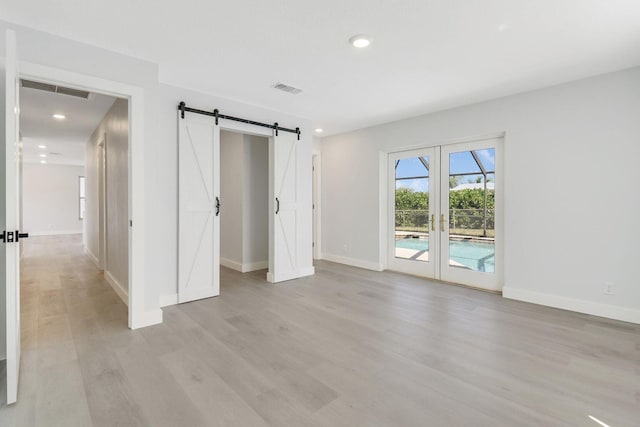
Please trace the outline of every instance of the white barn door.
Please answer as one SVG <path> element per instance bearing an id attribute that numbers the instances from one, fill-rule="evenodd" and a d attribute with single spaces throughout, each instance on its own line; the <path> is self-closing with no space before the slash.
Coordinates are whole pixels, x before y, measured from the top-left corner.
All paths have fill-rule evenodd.
<path id="1" fill-rule="evenodd" d="M 5 217 L 1 225 L 2 240 L 0 244 L 4 253 L 4 270 L 6 314 L 5 324 L 6 330 L 7 404 L 15 403 L 17 399 L 20 365 L 20 253 L 18 239 L 27 235 L 19 234 L 19 170 L 20 154 L 18 137 L 19 121 L 19 112 L 18 69 L 15 33 L 7 29 L 6 36 L 5 79 L 5 135 L 4 160 L 5 170 L 3 175 L 5 195 L 5 208 L 1 215 Z"/>
<path id="2" fill-rule="evenodd" d="M 275 283 L 299 277 L 298 242 L 298 198 L 297 178 L 298 158 L 298 136 L 293 133 L 280 131 L 271 138 L 269 147 L 270 163 L 271 167 L 269 184 L 271 197 L 270 204 L 270 218 L 269 225 L 270 245 L 268 281 Z"/>
<path id="3" fill-rule="evenodd" d="M 220 293 L 219 263 L 220 249 L 220 181 L 220 127 L 215 124 L 214 118 L 191 113 L 185 113 L 185 118 L 181 118 L 179 111 L 179 210 L 178 301 L 180 303 L 216 296 Z"/>

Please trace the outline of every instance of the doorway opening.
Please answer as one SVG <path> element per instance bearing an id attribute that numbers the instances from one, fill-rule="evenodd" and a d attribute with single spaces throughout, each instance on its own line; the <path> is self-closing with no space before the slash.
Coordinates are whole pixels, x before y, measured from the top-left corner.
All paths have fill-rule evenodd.
<path id="1" fill-rule="evenodd" d="M 393 153 L 389 154 L 388 170 L 389 184 L 389 239 L 388 264 L 391 269 L 422 276 L 492 290 L 500 290 L 502 286 L 502 254 L 501 215 L 503 180 L 501 161 L 502 139 L 490 139 Z"/>
<path id="2" fill-rule="evenodd" d="M 72 316 L 80 316 L 84 319 L 101 320 L 105 315 L 125 329 L 128 323 L 129 248 L 128 235 L 129 198 L 128 181 L 129 124 L 128 100 L 107 95 L 22 78 L 19 85 L 21 155 L 19 189 L 21 229 L 29 232 L 29 239 L 22 240 L 22 256 L 20 282 L 23 319 L 21 332 L 24 337 L 23 346 L 26 350 L 47 351 L 36 338 L 44 334 L 38 330 L 52 322 L 70 326 Z"/>
<path id="3" fill-rule="evenodd" d="M 269 141 L 266 137 L 222 130 L 220 134 L 220 190 L 222 207 L 220 212 L 220 265 L 244 273 L 262 270 L 266 270 L 269 266 Z"/>
<path id="4" fill-rule="evenodd" d="M 125 222 L 128 226 L 127 246 L 128 250 L 128 275 L 127 279 L 128 289 L 128 328 L 135 329 L 162 322 L 162 312 L 159 307 L 148 310 L 145 306 L 144 251 L 144 126 L 135 126 L 134 123 L 144 123 L 144 91 L 138 87 L 68 71 L 25 62 L 21 62 L 17 80 L 23 79 L 69 89 L 114 97 L 127 104 L 127 122 L 128 151 L 122 160 L 128 165 L 127 183 L 128 213 Z M 107 149 L 110 141 L 106 141 Z"/>
<path id="5" fill-rule="evenodd" d="M 20 86 L 20 107 L 21 111 L 20 130 L 22 146 L 21 228 L 28 231 L 33 239 L 24 243 L 28 249 L 36 240 L 43 246 L 56 246 L 56 236 L 66 236 L 63 240 L 72 243 L 78 240 L 86 254 L 104 274 L 105 278 L 124 304 L 128 305 L 129 264 L 129 191 L 128 187 L 129 115 L 128 100 L 86 91 L 22 79 Z"/>

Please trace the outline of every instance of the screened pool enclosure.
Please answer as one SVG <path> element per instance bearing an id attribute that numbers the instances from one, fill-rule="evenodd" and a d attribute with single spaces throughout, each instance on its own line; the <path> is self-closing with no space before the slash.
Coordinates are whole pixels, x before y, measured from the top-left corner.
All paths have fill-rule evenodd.
<path id="1" fill-rule="evenodd" d="M 452 152 L 441 162 L 447 162 L 446 175 L 436 177 L 440 180 L 437 190 L 433 184 L 438 168 L 431 166 L 429 156 L 419 156 L 399 159 L 395 161 L 395 257 L 420 261 L 428 261 L 429 252 L 430 232 L 445 231 L 445 224 L 448 225 L 449 255 L 449 265 L 483 272 L 493 272 L 495 267 L 495 148 L 484 148 L 475 150 Z M 438 198 L 430 197 L 430 191 L 437 191 Z M 448 212 L 439 212 L 441 206 Z M 439 206 L 430 206 L 430 202 Z"/>

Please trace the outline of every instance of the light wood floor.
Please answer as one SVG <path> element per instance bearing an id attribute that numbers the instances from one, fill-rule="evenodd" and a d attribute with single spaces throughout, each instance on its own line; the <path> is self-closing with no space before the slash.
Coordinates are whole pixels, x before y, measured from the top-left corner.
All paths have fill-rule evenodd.
<path id="1" fill-rule="evenodd" d="M 31 237 L 25 246 L 22 292 L 22 372 L 18 404 L 0 407 L 0 426 L 295 426 L 523 426 L 598 426 L 590 415 L 614 427 L 640 425 L 640 326 L 501 299 L 496 295 L 386 272 L 377 273 L 326 262 L 318 263 L 316 276 L 277 285 L 265 283 L 264 272 L 245 274 L 222 270 L 222 296 L 164 309 L 165 324 L 134 331 L 127 330 L 126 308 L 83 253 L 79 237 Z"/>

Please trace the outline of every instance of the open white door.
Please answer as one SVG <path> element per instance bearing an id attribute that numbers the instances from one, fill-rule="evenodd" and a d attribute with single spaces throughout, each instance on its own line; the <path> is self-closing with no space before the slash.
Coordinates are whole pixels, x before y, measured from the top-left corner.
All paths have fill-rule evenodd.
<path id="1" fill-rule="evenodd" d="M 179 111 L 179 235 L 178 274 L 179 278 L 178 303 L 216 296 L 220 293 L 219 275 L 220 239 L 220 202 L 219 198 L 220 190 L 220 128 L 211 117 L 188 113 L 182 119 Z"/>
<path id="2" fill-rule="evenodd" d="M 274 283 L 299 277 L 298 251 L 297 246 L 298 242 L 297 233 L 298 207 L 297 192 L 298 136 L 294 133 L 279 131 L 271 138 L 269 148 L 270 164 L 273 170 L 270 174 L 269 190 L 271 195 L 269 230 L 270 242 L 269 271 L 267 275 L 267 280 Z"/>
<path id="3" fill-rule="evenodd" d="M 4 250 L 6 302 L 6 355 L 7 377 L 7 404 L 15 403 L 17 399 L 20 363 L 20 273 L 18 236 L 22 237 L 18 230 L 19 226 L 19 150 L 18 131 L 19 127 L 18 70 L 15 33 L 7 29 L 6 36 L 5 81 L 5 172 L 4 177 L 5 196 L 4 223 L 0 225 L 4 231 L 0 231 L 2 239 L 5 243 L 0 242 Z"/>

